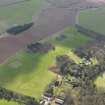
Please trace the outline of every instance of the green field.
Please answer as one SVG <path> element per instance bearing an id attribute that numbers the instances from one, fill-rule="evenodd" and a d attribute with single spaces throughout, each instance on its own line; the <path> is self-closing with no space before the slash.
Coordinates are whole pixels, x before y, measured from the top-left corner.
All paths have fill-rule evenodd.
<path id="1" fill-rule="evenodd" d="M 47 41 L 55 45 L 56 47 L 55 51 L 50 51 L 49 53 L 45 54 L 31 54 L 24 51 L 22 51 L 18 52 L 15 56 L 10 58 L 8 62 L 0 66 L 0 85 L 7 88 L 17 92 L 20 93 L 31 96 L 35 97 L 38 100 L 48 84 L 54 79 L 56 75 L 48 70 L 49 67 L 55 64 L 55 57 L 58 55 L 64 54 L 68 54 L 70 57 L 70 58 L 74 60 L 78 63 L 80 60 L 80 58 L 75 55 L 72 51 L 72 49 L 78 47 L 83 44 L 88 42 L 91 39 L 77 32 L 77 30 L 73 28 L 66 28 L 64 32 L 60 32 L 56 34 L 52 37 L 49 37 L 42 41 Z M 58 40 L 60 36 L 58 36 L 63 34 L 66 37 L 62 40 Z M 13 103 L 13 104 L 11 103 L 11 105 L 17 105 Z M 8 104 L 4 104 L 2 105 L 6 105 Z"/>
<path id="2" fill-rule="evenodd" d="M 105 7 L 103 8 L 102 8 L 94 10 L 88 10 L 80 12 L 79 18 L 78 21 L 79 19 L 79 24 L 84 27 L 88 29 L 92 30 L 96 32 L 98 32 L 104 35 L 105 35 Z"/>
<path id="3" fill-rule="evenodd" d="M 42 3 L 43 0 L 31 0 L 27 1 L 14 4 L 11 3 L 15 1 L 14 0 L 10 0 L 10 2 L 6 0 L 7 1 L 2 4 L 6 4 L 3 6 L 1 5 L 0 8 L 0 32 L 2 32 L 6 29 L 13 26 L 14 24 L 18 24 L 20 25 L 26 23 L 28 23 L 32 21 L 32 16 L 38 13 L 39 10 L 42 5 L 43 1 Z M 0 0 L 1 4 L 2 2 L 2 1 L 6 1 L 4 0 Z M 7 4 L 11 4 L 12 5 L 5 6 Z M 16 3 L 17 0 L 15 0 Z"/>
<path id="4" fill-rule="evenodd" d="M 0 100 L 0 105 L 21 105 L 15 102 L 9 101 L 11 102 L 9 102 L 5 100 Z"/>

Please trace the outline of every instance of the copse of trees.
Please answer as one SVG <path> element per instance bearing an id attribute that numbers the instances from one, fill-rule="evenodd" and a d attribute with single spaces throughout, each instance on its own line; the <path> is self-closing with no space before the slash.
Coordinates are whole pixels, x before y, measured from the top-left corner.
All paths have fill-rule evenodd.
<path id="1" fill-rule="evenodd" d="M 99 63 L 103 63 L 105 55 L 105 43 L 103 40 L 99 42 L 99 41 L 90 42 L 88 45 L 85 45 L 81 47 L 74 50 L 74 54 L 75 52 L 79 57 L 83 58 L 87 58 L 85 59 L 89 60 L 89 58 L 95 57 L 98 61 Z"/>
<path id="2" fill-rule="evenodd" d="M 55 48 L 52 44 L 48 43 L 42 43 L 38 42 L 36 43 L 32 43 L 28 45 L 27 44 L 27 48 L 28 52 L 37 53 L 46 53 L 51 50 L 55 50 Z"/>
<path id="3" fill-rule="evenodd" d="M 90 94 L 86 94 L 86 95 L 81 94 L 81 90 L 80 92 L 78 87 L 78 91 L 77 89 L 73 91 L 69 90 L 67 90 L 66 95 L 66 99 L 64 105 L 105 105 L 105 94 L 103 93 L 96 92 L 93 94 L 94 93 Z M 82 92 L 92 93 L 91 92 L 90 90 L 82 90 Z"/>
<path id="4" fill-rule="evenodd" d="M 68 83 L 72 86 L 72 91 L 71 89 L 66 92 L 66 97 L 67 95 L 65 102 L 65 104 L 63 105 L 105 105 L 105 93 L 103 92 L 99 92 L 97 89 L 95 84 L 94 83 L 94 82 L 98 76 L 102 75 L 105 71 L 105 55 L 104 53 L 102 60 L 103 58 L 103 62 L 100 63 L 96 65 L 89 64 L 88 66 L 85 62 L 83 62 L 79 64 L 77 64 L 73 62 L 71 63 L 69 62 L 70 58 L 68 56 L 64 55 L 56 57 L 58 59 L 56 59 L 58 67 L 59 67 L 61 72 L 65 78 L 63 79 L 67 79 L 64 82 L 66 81 Z M 90 60 L 92 56 L 89 52 L 87 52 L 89 56 L 87 57 L 89 58 L 85 60 Z M 70 78 L 68 77 L 69 75 L 70 77 Z M 103 50 L 104 51 L 105 53 L 105 50 Z"/>
<path id="5" fill-rule="evenodd" d="M 58 66 L 60 70 L 60 74 L 65 75 L 69 72 L 70 66 L 70 65 L 74 65 L 75 64 L 74 61 L 69 58 L 69 56 L 65 55 L 60 55 L 56 57 L 56 62 L 57 68 Z"/>
<path id="6" fill-rule="evenodd" d="M 20 33 L 25 31 L 30 28 L 34 25 L 33 21 L 32 23 L 30 23 L 18 26 L 13 27 L 7 30 L 6 32 L 13 35 L 16 35 Z"/>
<path id="7" fill-rule="evenodd" d="M 78 69 L 81 74 L 80 76 L 78 75 L 79 76 L 71 75 L 73 76 L 78 80 L 80 81 L 78 86 L 77 84 L 76 87 L 73 85 L 76 85 L 71 83 L 73 82 L 69 82 L 69 85 L 70 83 L 73 87 L 72 90 L 68 90 L 67 94 L 66 92 L 67 96 L 67 100 L 65 101 L 65 105 L 69 105 L 67 104 L 74 105 L 104 105 L 105 103 L 105 94 L 101 93 L 98 92 L 96 87 L 94 83 L 94 81 L 99 74 L 103 72 L 105 70 L 99 71 L 101 69 L 94 70 L 95 68 L 94 69 L 90 67 L 86 67 L 86 65 L 83 67 L 79 67 L 79 69 Z M 74 94 L 76 93 L 72 91 L 74 90 L 75 91 L 77 91 L 78 95 Z M 100 72 L 100 73 L 97 73 L 97 71 Z M 78 97 L 73 97 L 73 96 L 77 96 Z M 72 95 L 71 93 L 72 92 Z"/>

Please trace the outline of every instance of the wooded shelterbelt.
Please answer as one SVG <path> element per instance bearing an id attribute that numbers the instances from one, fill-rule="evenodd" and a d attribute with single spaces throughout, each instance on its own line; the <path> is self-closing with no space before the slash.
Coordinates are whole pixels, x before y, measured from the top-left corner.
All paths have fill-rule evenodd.
<path id="1" fill-rule="evenodd" d="M 17 93 L 7 89 L 0 87 L 0 99 L 4 99 L 8 101 L 12 101 L 26 105 L 39 105 L 37 101 L 36 101 L 34 97 L 27 96 L 22 94 Z"/>

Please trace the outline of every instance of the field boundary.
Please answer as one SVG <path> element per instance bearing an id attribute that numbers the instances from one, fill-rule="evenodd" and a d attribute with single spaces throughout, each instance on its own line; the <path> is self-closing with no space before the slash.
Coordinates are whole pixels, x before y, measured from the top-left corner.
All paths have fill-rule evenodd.
<path id="1" fill-rule="evenodd" d="M 15 92 L 7 89 L 5 88 L 0 87 L 0 99 L 4 99 L 8 101 L 12 101 L 23 104 L 28 105 L 37 105 L 37 103 L 38 103 L 34 97 L 28 96 L 18 93 Z"/>
<path id="2" fill-rule="evenodd" d="M 5 4 L 1 4 L 0 7 L 5 7 L 13 5 L 16 5 L 24 2 L 28 2 L 30 0 L 23 0 L 19 1 L 12 2 Z"/>
<path id="3" fill-rule="evenodd" d="M 79 31 L 79 32 L 84 34 L 85 35 L 94 39 L 98 41 L 102 41 L 105 40 L 105 35 L 94 31 L 89 29 L 85 28 L 82 26 L 78 24 L 75 24 L 76 29 L 77 27 L 77 31 Z"/>

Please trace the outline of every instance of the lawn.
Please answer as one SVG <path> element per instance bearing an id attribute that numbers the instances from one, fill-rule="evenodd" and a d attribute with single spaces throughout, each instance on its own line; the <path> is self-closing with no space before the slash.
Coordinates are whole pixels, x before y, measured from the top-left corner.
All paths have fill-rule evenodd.
<path id="1" fill-rule="evenodd" d="M 44 54 L 34 54 L 23 51 L 18 52 L 17 54 L 9 59 L 7 63 L 0 65 L 0 85 L 7 88 L 22 94 L 32 96 L 39 100 L 41 95 L 45 89 L 48 84 L 56 77 L 56 75 L 47 69 L 55 63 L 55 57 L 58 55 L 64 54 L 68 54 L 69 55 L 71 59 L 75 60 L 76 63 L 80 62 L 80 58 L 75 55 L 72 51 L 72 49 L 78 47 L 83 44 L 87 43 L 91 39 L 77 32 L 77 30 L 73 28 L 66 28 L 64 32 L 60 32 L 56 34 L 52 37 L 49 37 L 45 40 L 42 41 L 47 41 L 55 45 L 56 49 L 53 51 L 48 52 L 50 53 Z M 58 40 L 60 36 L 62 34 L 66 37 L 62 40 Z M 3 104 L 6 105 L 8 104 Z M 15 105 L 14 103 L 13 105 Z"/>
<path id="2" fill-rule="evenodd" d="M 88 10 L 80 12 L 79 18 L 78 21 L 79 19 L 79 24 L 84 27 L 88 29 L 90 29 L 96 32 L 98 32 L 104 35 L 105 35 L 105 7 L 103 8 L 102 8 L 94 10 Z"/>
<path id="3" fill-rule="evenodd" d="M 18 24 L 20 25 L 26 23 L 32 22 L 32 16 L 36 14 L 37 14 L 40 9 L 40 6 L 41 8 L 43 2 L 41 1 L 43 0 L 14 0 L 16 1 L 12 0 L 0 0 L 0 32 L 1 32 L 8 28 L 13 26 L 14 24 Z M 16 2 L 18 1 L 24 1 L 22 2 Z"/>

